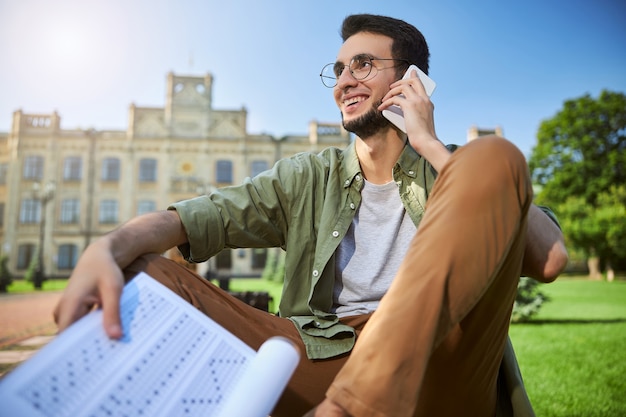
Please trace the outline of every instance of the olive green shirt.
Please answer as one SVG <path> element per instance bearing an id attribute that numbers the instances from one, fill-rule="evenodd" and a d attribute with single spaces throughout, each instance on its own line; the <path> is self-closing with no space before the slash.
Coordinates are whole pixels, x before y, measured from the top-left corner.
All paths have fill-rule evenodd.
<path id="1" fill-rule="evenodd" d="M 170 208 L 177 210 L 187 233 L 189 243 L 179 248 L 187 260 L 201 263 L 225 248 L 251 247 L 255 248 L 280 247 L 286 250 L 285 279 L 279 310 L 280 315 L 293 321 L 300 333 L 307 348 L 307 356 L 312 359 L 328 358 L 350 351 L 355 343 L 355 333 L 352 328 L 340 323 L 336 315 L 329 313 L 332 307 L 335 278 L 335 251 L 346 233 L 361 202 L 361 192 L 364 182 L 354 143 L 344 149 L 328 148 L 318 154 L 303 153 L 281 160 L 270 170 L 245 180 L 242 185 L 222 188 L 208 196 L 203 196 L 173 204 Z M 422 218 L 426 201 L 437 174 L 429 163 L 407 144 L 393 169 L 393 177 L 398 185 L 401 199 L 410 217 L 417 226 Z"/>

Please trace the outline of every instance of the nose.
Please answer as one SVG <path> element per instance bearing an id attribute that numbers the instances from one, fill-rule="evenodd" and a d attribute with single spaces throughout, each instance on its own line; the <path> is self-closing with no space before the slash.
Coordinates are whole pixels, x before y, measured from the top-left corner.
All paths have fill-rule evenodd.
<path id="1" fill-rule="evenodd" d="M 342 90 L 346 88 L 351 86 L 355 86 L 358 82 L 352 75 L 348 67 L 346 66 L 338 78 L 336 88 L 342 89 Z"/>

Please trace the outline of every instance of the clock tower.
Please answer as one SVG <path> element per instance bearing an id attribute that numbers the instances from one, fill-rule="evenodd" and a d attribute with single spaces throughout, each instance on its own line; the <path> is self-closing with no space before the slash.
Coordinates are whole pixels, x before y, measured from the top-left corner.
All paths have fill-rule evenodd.
<path id="1" fill-rule="evenodd" d="M 212 86 L 213 78 L 209 73 L 203 77 L 176 75 L 170 72 L 167 77 L 167 92 L 165 112 L 165 124 L 169 127 L 171 135 L 175 137 L 206 137 L 208 131 L 210 127 L 212 99 Z"/>

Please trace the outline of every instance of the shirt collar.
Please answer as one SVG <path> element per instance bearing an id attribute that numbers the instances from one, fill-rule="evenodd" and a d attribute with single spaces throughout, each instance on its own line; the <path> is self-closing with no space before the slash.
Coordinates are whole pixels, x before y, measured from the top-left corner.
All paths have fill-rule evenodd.
<path id="1" fill-rule="evenodd" d="M 349 187 L 357 176 L 358 175 L 362 177 L 361 169 L 356 150 L 356 142 L 352 141 L 342 152 L 342 156 L 345 163 L 341 166 L 341 177 L 345 188 Z M 407 141 L 396 163 L 396 171 L 399 167 L 406 176 L 413 178 L 417 177 L 416 167 L 421 155 L 414 150 Z"/>
<path id="2" fill-rule="evenodd" d="M 406 176 L 413 178 L 417 176 L 416 168 L 421 155 L 416 152 L 410 145 L 407 140 L 405 144 L 404 148 L 397 161 L 395 170 L 399 167 Z"/>
<path id="3" fill-rule="evenodd" d="M 341 176 L 343 183 L 344 188 L 349 188 L 357 176 L 362 177 L 361 169 L 356 150 L 356 141 L 353 140 L 342 152 L 344 164 L 341 165 Z"/>

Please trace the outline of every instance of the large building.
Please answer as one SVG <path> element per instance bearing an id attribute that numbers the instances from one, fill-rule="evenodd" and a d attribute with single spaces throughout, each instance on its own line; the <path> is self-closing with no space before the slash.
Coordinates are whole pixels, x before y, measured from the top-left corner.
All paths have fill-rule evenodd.
<path id="1" fill-rule="evenodd" d="M 167 79 L 165 107 L 154 108 L 130 106 L 128 127 L 125 131 L 62 129 L 59 114 L 29 114 L 19 110 L 14 113 L 10 133 L 0 133 L 0 228 L 1 252 L 8 257 L 9 270 L 16 276 L 23 276 L 31 263 L 41 260 L 46 277 L 65 277 L 69 275 L 83 249 L 93 240 L 136 215 L 166 208 L 170 203 L 209 192 L 216 187 L 241 183 L 245 177 L 252 176 L 271 167 L 277 159 L 300 152 L 317 151 L 329 146 L 346 147 L 351 137 L 339 124 L 310 123 L 308 135 L 275 138 L 268 135 L 247 133 L 247 110 L 217 110 L 212 107 L 212 76 L 182 76 L 169 73 Z M 199 272 L 230 272 L 246 274 L 259 273 L 265 264 L 266 250 L 227 250 L 199 267 Z M 174 249 L 167 256 L 177 256 Z"/>

